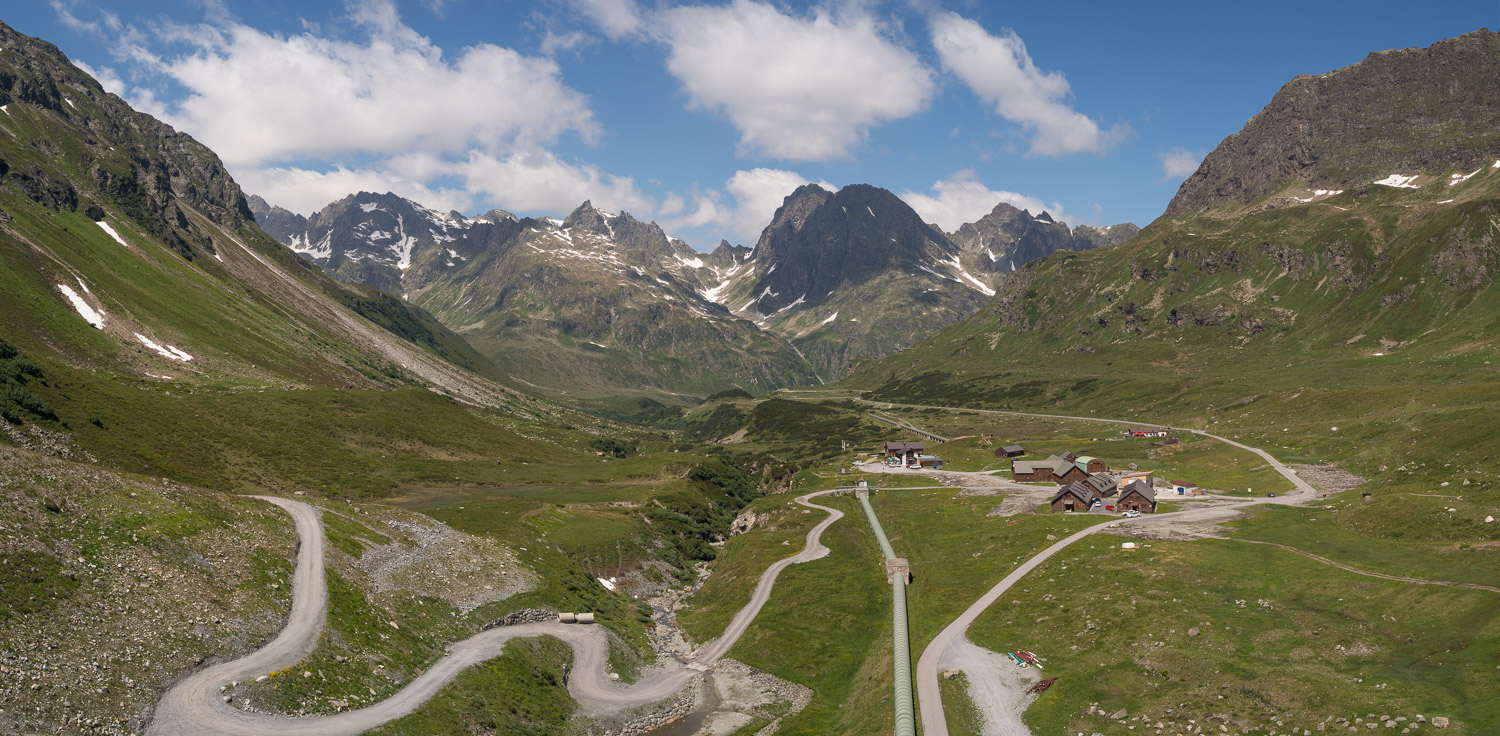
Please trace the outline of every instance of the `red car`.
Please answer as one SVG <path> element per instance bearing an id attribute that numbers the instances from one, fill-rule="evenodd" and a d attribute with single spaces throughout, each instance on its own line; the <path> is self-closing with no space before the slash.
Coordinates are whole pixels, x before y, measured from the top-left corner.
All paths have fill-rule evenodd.
<path id="1" fill-rule="evenodd" d="M 1114 511 L 1116 510 L 1114 505 L 1106 505 L 1105 508 L 1106 511 Z"/>

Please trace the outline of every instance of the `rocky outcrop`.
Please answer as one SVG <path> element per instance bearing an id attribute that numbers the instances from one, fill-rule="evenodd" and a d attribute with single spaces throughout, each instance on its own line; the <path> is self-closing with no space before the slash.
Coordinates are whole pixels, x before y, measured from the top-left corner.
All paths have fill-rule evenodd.
<path id="1" fill-rule="evenodd" d="M 1325 74 L 1295 77 L 1239 132 L 1225 139 L 1182 184 L 1165 213 L 1172 217 L 1221 205 L 1249 203 L 1295 181 L 1326 189 L 1352 189 L 1391 174 L 1441 173 L 1455 169 L 1471 170 L 1494 161 L 1500 149 L 1500 43 L 1500 34 L 1483 29 L 1429 47 L 1375 52 L 1362 61 Z"/>
<path id="2" fill-rule="evenodd" d="M 194 213 L 234 231 L 252 217 L 242 192 L 214 153 L 192 138 L 149 116 L 135 111 L 72 64 L 54 45 L 21 34 L 0 22 L 0 48 L 5 48 L 5 63 L 0 66 L 0 105 L 23 103 L 8 111 L 7 118 L 31 114 L 22 107 L 44 111 L 63 132 L 33 142 L 26 155 L 34 161 L 9 159 L 4 183 L 52 210 L 76 210 L 85 198 L 94 198 L 109 211 L 123 214 L 186 258 L 215 253 L 210 234 L 192 220 Z M 84 175 L 71 182 L 47 171 L 63 163 Z M 66 136 L 72 145 L 65 149 L 56 144 Z"/>
<path id="3" fill-rule="evenodd" d="M 1002 202 L 989 213 L 975 222 L 962 225 L 947 237 L 962 250 L 965 265 L 973 272 L 1000 274 L 1012 272 L 1029 262 L 1063 250 L 1079 251 L 1122 244 L 1139 233 L 1140 228 L 1129 222 L 1104 227 L 1082 226 L 1071 228 L 1065 223 L 1057 222 L 1045 211 L 1035 215 Z"/>

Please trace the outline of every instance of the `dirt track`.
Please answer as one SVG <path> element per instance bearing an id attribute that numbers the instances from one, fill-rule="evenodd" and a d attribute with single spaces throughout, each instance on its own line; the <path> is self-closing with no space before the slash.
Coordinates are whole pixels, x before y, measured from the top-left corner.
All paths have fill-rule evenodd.
<path id="1" fill-rule="evenodd" d="M 919 658 L 915 674 L 923 736 L 947 736 L 948 732 L 939 683 L 940 667 L 956 666 L 969 674 L 972 691 L 1000 698 L 996 705 L 1001 711 L 1024 703 L 1024 693 L 1016 693 L 1014 685 L 1003 682 L 988 653 L 967 641 L 965 633 L 972 623 L 1019 580 L 1055 554 L 1078 540 L 1108 528 L 1137 526 L 1148 534 L 1170 534 L 1173 526 L 1185 526 L 1184 533 L 1201 535 L 1205 523 L 1232 516 L 1235 509 L 1262 504 L 1300 504 L 1314 499 L 1317 491 L 1294 471 L 1265 451 L 1200 430 L 1178 430 L 1192 432 L 1250 452 L 1258 456 L 1294 484 L 1296 490 L 1275 498 L 1261 498 L 1130 519 L 1115 517 L 1084 529 L 1058 541 L 1019 566 L 983 595 L 931 641 Z M 1014 720 L 997 713 L 998 720 L 991 720 L 986 712 L 986 736 L 1029 736 L 1029 731 L 1020 720 L 1018 711 Z M 1163 426 L 1137 421 L 992 410 L 960 409 L 980 413 L 1089 421 L 1140 426 Z M 950 410 L 955 408 L 865 401 L 875 406 Z M 1034 487 L 1022 487 L 1034 492 Z"/>
<path id="2" fill-rule="evenodd" d="M 574 651 L 574 668 L 567 687 L 585 716 L 606 715 L 653 703 L 675 694 L 709 668 L 735 644 L 768 600 L 776 579 L 788 565 L 824 558 L 830 550 L 819 541 L 822 533 L 844 513 L 811 502 L 811 498 L 835 492 L 821 491 L 796 498 L 798 504 L 828 512 L 829 516 L 807 533 L 805 549 L 772 565 L 762 575 L 749 603 L 738 612 L 722 636 L 701 648 L 690 664 L 670 665 L 629 686 L 610 681 L 607 668 L 609 645 L 604 631 L 598 627 L 547 622 L 495 628 L 449 646 L 448 654 L 391 698 L 369 707 L 325 717 L 291 718 L 238 710 L 223 702 L 219 687 L 233 681 L 245 681 L 294 664 L 313 651 L 323 630 L 328 604 L 324 567 L 325 536 L 318 512 L 306 503 L 273 497 L 259 497 L 286 510 L 294 519 L 300 543 L 291 589 L 292 605 L 286 626 L 270 644 L 243 658 L 212 666 L 183 678 L 163 696 L 145 733 L 155 736 L 199 736 L 206 733 L 228 736 L 326 736 L 358 734 L 415 711 L 467 667 L 502 654 L 505 643 L 514 638 L 549 635 L 568 643 Z"/>

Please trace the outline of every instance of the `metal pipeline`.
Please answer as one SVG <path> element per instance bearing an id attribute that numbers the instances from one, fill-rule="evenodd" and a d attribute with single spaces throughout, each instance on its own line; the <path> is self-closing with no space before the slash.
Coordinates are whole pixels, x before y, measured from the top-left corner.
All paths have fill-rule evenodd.
<path id="1" fill-rule="evenodd" d="M 889 559 L 897 556 L 894 552 L 872 507 L 869 502 L 867 494 L 859 493 L 859 500 L 869 523 L 873 529 L 885 559 Z"/>
<path id="2" fill-rule="evenodd" d="M 906 595 L 906 574 L 897 574 L 892 577 L 893 595 L 894 696 L 895 724 L 895 736 L 916 736 L 915 711 L 913 700 L 912 677 Z M 892 559 L 896 556 L 870 503 L 867 494 L 859 494 L 859 500 L 886 559 Z"/>

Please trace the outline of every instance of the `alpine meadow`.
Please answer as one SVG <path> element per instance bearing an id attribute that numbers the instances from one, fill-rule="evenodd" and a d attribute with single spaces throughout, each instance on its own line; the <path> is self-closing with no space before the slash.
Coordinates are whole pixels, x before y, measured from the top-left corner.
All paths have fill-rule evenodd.
<path id="1" fill-rule="evenodd" d="M 0 15 L 0 734 L 522 736 L 1283 736 L 1500 732 L 1500 412 L 1500 40 L 1493 3 L 1272 5 L 1250 9 L 733 0 L 279 3 L 55 0 Z"/>

